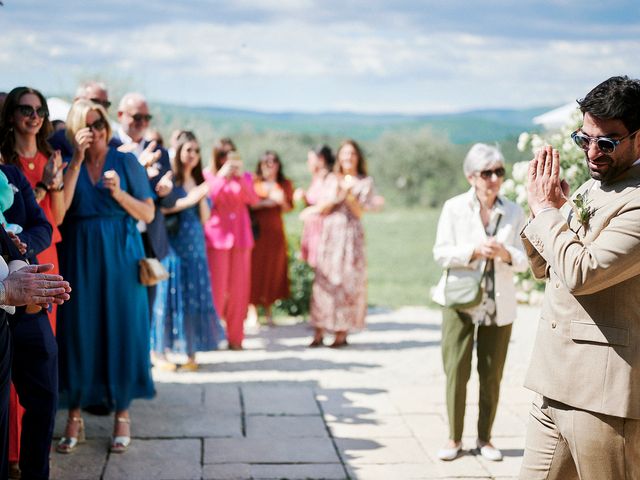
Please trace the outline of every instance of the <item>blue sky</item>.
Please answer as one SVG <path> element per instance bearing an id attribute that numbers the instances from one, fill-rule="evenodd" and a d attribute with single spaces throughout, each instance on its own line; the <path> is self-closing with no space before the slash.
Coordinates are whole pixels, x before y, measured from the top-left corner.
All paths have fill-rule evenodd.
<path id="1" fill-rule="evenodd" d="M 593 86 L 611 75 L 624 74 L 640 78 L 640 5 L 639 1 L 501 0 L 488 1 L 460 0 L 425 1 L 252 0 L 215 1 L 207 0 L 90 0 L 5 0 L 0 10 L 0 90 L 23 84 L 41 89 L 46 94 L 72 94 L 79 81 L 95 77 L 106 81 L 115 100 L 126 90 L 139 90 L 153 100 L 180 104 L 225 106 L 261 110 L 392 112 L 425 113 L 483 108 L 558 105 L 582 96 Z"/>

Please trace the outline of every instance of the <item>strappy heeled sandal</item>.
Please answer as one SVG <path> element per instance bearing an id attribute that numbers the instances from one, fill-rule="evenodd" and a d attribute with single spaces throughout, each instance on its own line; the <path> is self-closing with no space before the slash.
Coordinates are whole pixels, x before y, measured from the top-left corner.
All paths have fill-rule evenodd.
<path id="1" fill-rule="evenodd" d="M 79 443 L 85 442 L 85 436 L 84 423 L 82 417 L 69 417 L 67 421 L 67 430 L 71 424 L 78 422 L 78 429 L 76 437 L 68 436 L 70 437 L 65 436 L 61 437 L 56 447 L 56 452 L 64 454 L 68 454 L 73 452 Z"/>
<path id="2" fill-rule="evenodd" d="M 116 436 L 112 437 L 110 448 L 110 453 L 123 453 L 127 451 L 129 446 L 131 442 L 131 438 L 129 434 L 128 436 Z M 115 419 L 117 423 L 131 424 L 130 418 L 126 417 L 116 417 Z"/>

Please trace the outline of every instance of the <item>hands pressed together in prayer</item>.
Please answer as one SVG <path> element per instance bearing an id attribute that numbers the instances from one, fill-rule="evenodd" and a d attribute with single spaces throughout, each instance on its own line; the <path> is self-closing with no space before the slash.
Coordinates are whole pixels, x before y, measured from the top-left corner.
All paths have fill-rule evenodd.
<path id="1" fill-rule="evenodd" d="M 530 161 L 528 173 L 527 190 L 528 202 L 531 213 L 534 217 L 543 209 L 552 208 L 560 208 L 567 200 L 569 193 L 569 186 L 566 181 L 560 179 L 560 159 L 559 152 L 550 146 L 545 146 L 537 151 L 533 160 Z"/>

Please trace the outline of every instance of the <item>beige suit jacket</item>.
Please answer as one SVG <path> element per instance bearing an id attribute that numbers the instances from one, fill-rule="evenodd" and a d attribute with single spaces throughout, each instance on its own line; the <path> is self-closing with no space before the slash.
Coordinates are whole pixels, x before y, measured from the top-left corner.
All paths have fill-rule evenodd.
<path id="1" fill-rule="evenodd" d="M 530 367 L 525 380 L 525 386 L 547 397 L 581 409 L 620 417 L 640 419 L 640 165 L 627 170 L 613 185 L 602 186 L 598 181 L 590 180 L 580 187 L 576 193 L 588 191 L 589 204 L 595 211 L 585 229 L 566 204 L 561 211 L 553 209 L 542 212 L 523 228 L 522 237 L 534 275 L 538 278 L 546 278 L 545 295 Z"/>

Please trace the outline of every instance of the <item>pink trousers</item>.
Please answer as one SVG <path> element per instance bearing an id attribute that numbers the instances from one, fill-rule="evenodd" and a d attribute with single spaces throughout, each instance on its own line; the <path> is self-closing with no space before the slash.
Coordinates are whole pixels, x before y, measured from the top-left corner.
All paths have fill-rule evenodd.
<path id="1" fill-rule="evenodd" d="M 247 314 L 250 293 L 251 275 L 251 249 L 242 249 L 234 248 L 226 250 L 207 248 L 207 254 L 214 302 L 217 312 L 226 322 L 227 338 L 230 345 L 241 345 L 244 337 L 243 325 Z"/>

